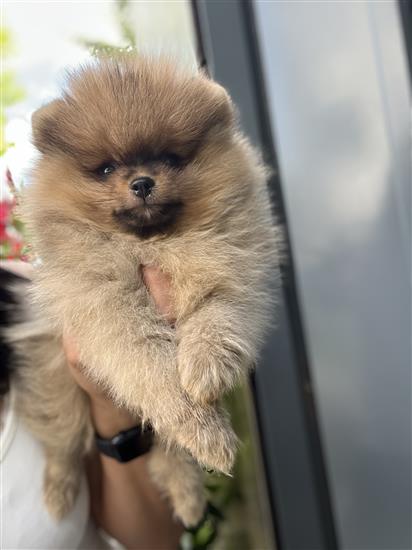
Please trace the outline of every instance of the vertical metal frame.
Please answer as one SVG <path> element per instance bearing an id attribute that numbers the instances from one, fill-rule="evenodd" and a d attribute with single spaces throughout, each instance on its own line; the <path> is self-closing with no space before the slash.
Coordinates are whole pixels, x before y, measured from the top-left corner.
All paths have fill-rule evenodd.
<path id="1" fill-rule="evenodd" d="M 400 14 L 404 29 L 405 45 L 406 52 L 409 64 L 410 76 L 412 81 L 412 0 L 399 0 L 399 6 Z"/>
<path id="2" fill-rule="evenodd" d="M 261 446 L 278 547 L 287 550 L 332 550 L 338 547 L 310 377 L 304 338 L 294 280 L 293 265 L 289 247 L 290 260 L 282 269 L 283 288 L 275 316 L 277 328 L 271 332 L 258 369 L 252 381 L 256 413 L 260 431 Z M 287 224 L 282 200 L 281 185 L 276 168 L 276 156 L 269 119 L 254 19 L 253 3 L 242 0 L 221 1 L 205 0 L 192 0 L 194 19 L 197 33 L 199 62 L 208 69 L 215 79 L 227 88 L 239 110 L 241 125 L 252 141 L 263 153 L 266 163 L 273 167 L 275 175 L 270 182 L 277 218 L 283 225 L 287 236 Z"/>

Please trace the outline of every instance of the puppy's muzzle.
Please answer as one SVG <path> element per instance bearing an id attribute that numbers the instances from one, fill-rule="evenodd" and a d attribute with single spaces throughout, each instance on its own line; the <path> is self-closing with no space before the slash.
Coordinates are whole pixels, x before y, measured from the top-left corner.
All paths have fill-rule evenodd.
<path id="1" fill-rule="evenodd" d="M 151 194 L 152 190 L 155 185 L 155 181 L 151 178 L 146 176 L 144 177 L 140 177 L 132 181 L 129 185 L 130 190 L 138 197 L 142 198 L 144 200 Z"/>

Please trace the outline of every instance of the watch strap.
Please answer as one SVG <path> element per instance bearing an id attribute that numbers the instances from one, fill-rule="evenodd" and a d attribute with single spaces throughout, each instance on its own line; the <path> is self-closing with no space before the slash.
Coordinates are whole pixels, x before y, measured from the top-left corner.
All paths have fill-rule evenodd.
<path id="1" fill-rule="evenodd" d="M 154 434 L 152 427 L 148 425 L 143 427 L 139 425 L 124 431 L 121 431 L 112 438 L 108 439 L 103 438 L 96 434 L 95 438 L 96 446 L 101 453 L 114 459 L 122 463 L 127 462 L 145 454 L 152 448 Z"/>

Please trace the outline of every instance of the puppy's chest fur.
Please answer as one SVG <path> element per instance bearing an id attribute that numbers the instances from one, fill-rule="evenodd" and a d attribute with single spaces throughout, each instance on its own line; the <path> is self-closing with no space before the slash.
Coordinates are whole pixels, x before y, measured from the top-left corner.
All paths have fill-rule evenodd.
<path id="1" fill-rule="evenodd" d="M 129 300 L 136 295 L 136 307 L 145 307 L 154 305 L 148 293 L 142 291 L 144 284 L 142 276 L 142 266 L 152 265 L 158 267 L 171 278 L 172 301 L 176 318 L 180 319 L 191 313 L 203 299 L 217 289 L 222 290 L 224 286 L 236 286 L 236 281 L 239 277 L 239 247 L 228 244 L 227 238 L 208 232 L 201 232 L 149 241 L 144 241 L 128 236 L 118 235 L 108 238 L 96 232 L 84 230 L 60 223 L 46 240 L 37 243 L 37 247 L 43 260 L 43 266 L 40 270 L 38 282 L 42 298 L 47 294 L 51 300 L 61 304 L 82 295 L 86 298 L 95 294 L 127 295 Z"/>
<path id="2" fill-rule="evenodd" d="M 230 283 L 234 285 L 236 278 L 234 269 L 238 259 L 231 258 L 231 248 L 225 240 L 216 235 L 198 233 L 191 236 L 184 236 L 151 242 L 125 241 L 116 243 L 117 238 L 113 240 L 114 251 L 113 266 L 116 272 L 114 276 L 121 280 L 132 289 L 137 282 L 138 288 L 142 287 L 141 267 L 150 265 L 157 266 L 171 278 L 172 301 L 177 319 L 184 317 L 192 312 L 202 300 L 217 289 L 222 290 L 222 285 Z M 136 268 L 139 272 L 136 279 Z"/>

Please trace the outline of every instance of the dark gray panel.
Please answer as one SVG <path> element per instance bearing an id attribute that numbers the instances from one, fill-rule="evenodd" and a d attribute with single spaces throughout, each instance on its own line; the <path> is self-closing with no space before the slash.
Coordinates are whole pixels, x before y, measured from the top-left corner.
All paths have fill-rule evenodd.
<path id="1" fill-rule="evenodd" d="M 311 367 L 319 411 L 340 541 L 345 549 L 391 550 L 411 548 L 411 160 L 410 92 L 405 51 L 397 2 L 256 2 L 256 11 L 286 206 Z"/>

